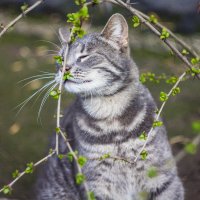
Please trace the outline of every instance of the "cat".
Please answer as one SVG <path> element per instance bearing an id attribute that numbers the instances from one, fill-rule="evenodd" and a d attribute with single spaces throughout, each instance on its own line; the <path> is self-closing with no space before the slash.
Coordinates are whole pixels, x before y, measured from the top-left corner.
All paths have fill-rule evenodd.
<path id="1" fill-rule="evenodd" d="M 128 163 L 121 160 L 115 160 L 111 158 L 100 160 L 93 158 L 100 158 L 102 155 L 109 154 L 115 157 L 124 158 L 130 161 L 134 160 L 145 141 L 138 138 L 144 131 L 148 133 L 155 119 L 156 104 L 147 88 L 140 83 L 138 69 L 136 65 L 129 55 L 128 34 L 128 26 L 126 21 L 121 14 L 114 14 L 108 21 L 101 33 L 90 33 L 72 43 L 69 47 L 66 70 L 70 72 L 73 77 L 64 82 L 64 88 L 69 92 L 76 94 L 77 97 L 75 101 L 65 112 L 62 122 L 62 127 L 66 132 L 73 149 L 78 151 L 79 155 L 85 156 L 88 160 L 82 169 L 85 176 L 90 191 L 93 192 L 96 200 L 184 200 L 184 190 L 181 182 L 177 174 L 176 166 L 167 137 L 165 127 L 163 126 L 154 128 L 146 147 L 148 154 L 144 161 L 140 156 L 135 164 Z M 55 155 L 47 161 L 37 183 L 37 200 L 85 200 L 83 185 L 79 186 L 75 183 L 76 166 L 66 158 L 60 159 Z M 60 29 L 60 36 L 63 41 L 63 48 L 59 55 L 63 56 L 68 37 L 68 33 L 64 29 Z M 66 155 L 68 151 L 61 136 L 59 139 L 59 152 Z M 59 82 L 62 71 L 59 70 L 55 78 Z M 52 148 L 55 147 L 55 138 L 52 138 Z M 150 176 L 152 171 L 155 176 Z"/>

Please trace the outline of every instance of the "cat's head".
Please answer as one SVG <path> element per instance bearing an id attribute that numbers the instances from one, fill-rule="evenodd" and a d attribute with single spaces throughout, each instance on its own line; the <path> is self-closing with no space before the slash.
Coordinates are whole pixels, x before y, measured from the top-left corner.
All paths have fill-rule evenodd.
<path id="1" fill-rule="evenodd" d="M 128 26 L 126 21 L 122 15 L 118 14 L 114 14 L 108 21 L 101 33 L 93 33 L 86 35 L 82 38 L 77 40 L 69 46 L 68 56 L 67 54 L 66 70 L 69 70 L 72 76 L 71 78 L 64 83 L 64 86 L 67 91 L 77 94 L 92 95 L 96 96 L 101 95 L 111 95 L 119 91 L 127 85 L 132 77 L 130 75 L 131 68 L 133 64 L 129 58 L 128 37 Z M 60 29 L 59 31 L 61 39 L 65 42 L 68 40 L 68 33 L 64 29 Z M 63 45 L 63 50 L 60 52 L 62 57 L 64 53 L 65 45 Z M 55 79 L 59 79 L 60 73 L 59 71 Z M 135 73 L 137 73 L 137 69 L 135 69 Z"/>

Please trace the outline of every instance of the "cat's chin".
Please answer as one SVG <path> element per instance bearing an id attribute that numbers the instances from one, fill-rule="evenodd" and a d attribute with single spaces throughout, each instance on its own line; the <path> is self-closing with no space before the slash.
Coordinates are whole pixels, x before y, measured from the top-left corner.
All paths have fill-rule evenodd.
<path id="1" fill-rule="evenodd" d="M 67 91 L 71 93 L 78 94 L 84 93 L 90 91 L 91 91 L 91 87 L 90 82 L 92 81 L 87 81 L 80 83 L 75 82 L 70 80 L 69 80 L 64 83 L 64 87 L 66 90 Z"/>

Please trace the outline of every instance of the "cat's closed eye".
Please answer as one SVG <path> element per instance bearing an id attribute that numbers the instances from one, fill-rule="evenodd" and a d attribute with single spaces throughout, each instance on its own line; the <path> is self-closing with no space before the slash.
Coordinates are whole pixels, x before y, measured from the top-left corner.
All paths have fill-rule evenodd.
<path id="1" fill-rule="evenodd" d="M 79 57 L 78 56 L 77 62 L 82 62 L 87 59 L 89 55 L 83 55 Z"/>

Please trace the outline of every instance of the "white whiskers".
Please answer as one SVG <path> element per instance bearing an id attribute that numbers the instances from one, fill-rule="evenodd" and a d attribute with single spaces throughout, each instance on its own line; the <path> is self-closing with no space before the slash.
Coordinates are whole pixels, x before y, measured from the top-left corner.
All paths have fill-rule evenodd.
<path id="1" fill-rule="evenodd" d="M 20 108 L 19 109 L 16 115 L 19 114 L 19 113 L 24 107 L 26 105 L 35 97 L 37 96 L 36 101 L 35 99 L 35 103 L 37 100 L 46 89 L 47 91 L 41 101 L 38 113 L 38 120 L 41 113 L 43 107 L 46 101 L 49 96 L 50 91 L 54 89 L 58 84 L 54 79 L 55 75 L 55 73 L 43 72 L 42 73 L 44 74 L 37 75 L 27 78 L 26 78 L 18 82 L 20 83 L 29 80 L 23 87 L 33 82 L 34 81 L 45 79 L 53 79 L 45 84 L 45 85 L 40 88 L 29 97 L 26 99 L 21 103 L 14 108 L 16 109 Z M 32 79 L 34 80 L 31 80 Z"/>

